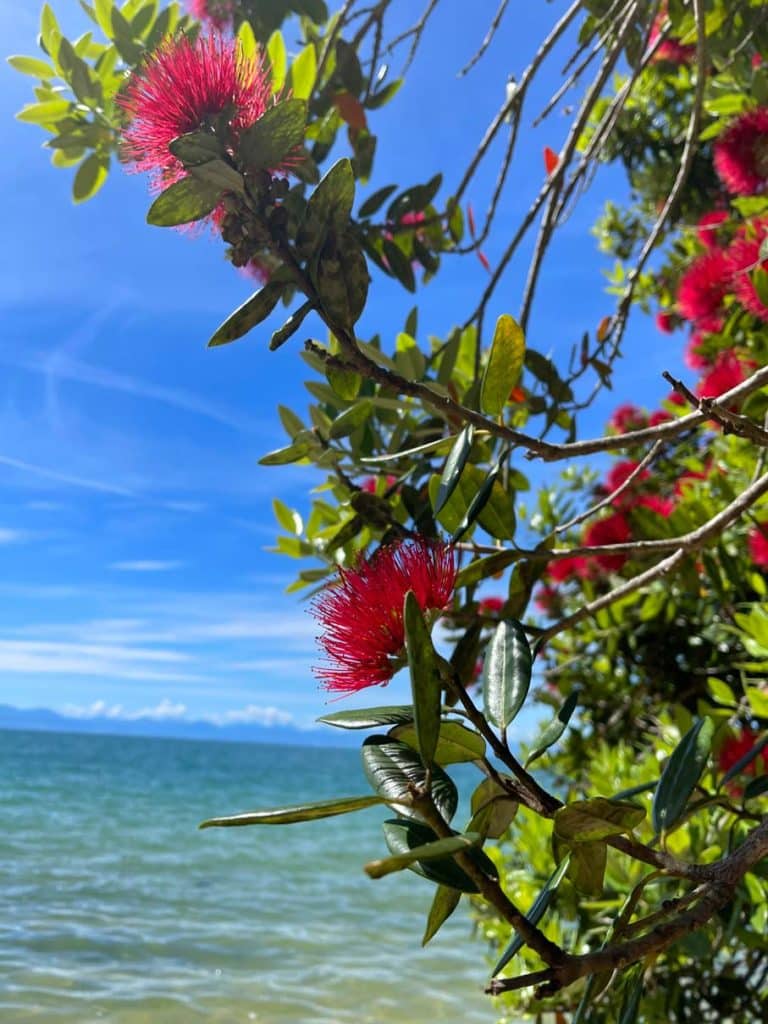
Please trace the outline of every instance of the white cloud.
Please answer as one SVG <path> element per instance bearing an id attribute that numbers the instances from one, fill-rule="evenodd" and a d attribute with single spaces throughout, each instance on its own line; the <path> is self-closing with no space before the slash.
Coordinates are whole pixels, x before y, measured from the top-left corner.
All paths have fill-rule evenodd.
<path id="1" fill-rule="evenodd" d="M 78 719 L 91 719 L 100 718 L 124 721 L 139 721 L 143 720 L 160 721 L 205 722 L 218 726 L 237 724 L 255 724 L 270 726 L 291 724 L 294 720 L 291 714 L 272 706 L 264 707 L 250 704 L 242 708 L 213 713 L 192 714 L 185 704 L 164 698 L 156 705 L 130 711 L 121 704 L 110 704 L 103 700 L 97 700 L 88 705 L 83 706 L 68 704 L 59 712 L 66 717 Z"/>
<path id="2" fill-rule="evenodd" d="M 133 490 L 113 484 L 64 473 L 5 455 L 0 455 L 0 465 L 4 465 L 16 470 L 46 479 L 93 491 L 132 498 L 137 496 Z"/>
<path id="3" fill-rule="evenodd" d="M 0 640 L 0 670 L 9 673 L 90 676 L 119 679 L 170 682 L 193 682 L 206 681 L 204 676 L 163 668 L 190 661 L 190 656 L 178 651 L 104 644 L 78 644 L 65 642 Z"/>
<path id="4" fill-rule="evenodd" d="M 26 531 L 10 528 L 0 527 L 0 545 L 5 545 L 19 543 L 25 541 L 29 535 Z"/>
<path id="5" fill-rule="evenodd" d="M 185 563 L 180 561 L 168 560 L 132 560 L 116 562 L 109 565 L 109 569 L 126 572 L 162 572 L 174 570 L 182 567 Z"/>

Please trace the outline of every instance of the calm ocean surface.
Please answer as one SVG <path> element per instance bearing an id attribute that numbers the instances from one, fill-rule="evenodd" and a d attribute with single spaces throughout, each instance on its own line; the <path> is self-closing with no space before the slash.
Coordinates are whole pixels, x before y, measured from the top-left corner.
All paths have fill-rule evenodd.
<path id="1" fill-rule="evenodd" d="M 372 882 L 362 873 L 361 864 L 385 852 L 378 822 L 388 816 L 385 808 L 294 826 L 198 831 L 197 824 L 207 816 L 367 791 L 357 751 L 0 731 L 0 1021 L 5 1024 L 39 1021 L 75 1023 L 168 1024 L 259 1022 L 397 1024 L 492 1024 L 498 1015 L 481 991 L 488 973 L 482 943 L 473 939 L 464 903 L 424 951 L 419 943 L 434 887 L 409 872 Z"/>

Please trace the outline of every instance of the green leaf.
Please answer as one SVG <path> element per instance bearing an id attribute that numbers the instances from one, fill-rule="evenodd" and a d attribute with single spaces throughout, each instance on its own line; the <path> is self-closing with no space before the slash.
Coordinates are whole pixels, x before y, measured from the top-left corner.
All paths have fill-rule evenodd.
<path id="1" fill-rule="evenodd" d="M 509 399 L 510 392 L 518 383 L 523 365 L 525 350 L 525 339 L 522 329 L 510 315 L 503 314 L 497 320 L 490 352 L 482 382 L 480 401 L 482 411 L 493 416 L 499 416 Z"/>
<path id="2" fill-rule="evenodd" d="M 523 626 L 516 619 L 508 619 L 499 624 L 486 649 L 483 676 L 483 694 L 485 714 L 489 721 L 504 730 L 514 719 L 522 707 L 529 689 L 532 671 L 532 657 L 530 647 Z"/>
<path id="3" fill-rule="evenodd" d="M 553 897 L 567 870 L 570 857 L 566 856 L 560 863 L 548 880 L 525 916 L 531 925 L 537 925 L 549 906 Z M 520 950 L 525 942 L 516 933 L 511 942 L 494 968 L 491 976 L 496 977 Z"/>
<path id="4" fill-rule="evenodd" d="M 400 818 L 384 822 L 383 827 L 386 843 L 390 851 L 395 857 L 408 854 L 414 849 L 436 842 L 438 838 L 435 832 L 427 826 L 409 819 Z M 434 882 L 465 892 L 474 893 L 478 892 L 478 887 L 450 856 L 436 859 L 417 860 L 407 865 L 409 869 Z M 475 848 L 465 850 L 480 869 L 493 878 L 498 878 L 497 868 L 483 851 Z"/>
<path id="5" fill-rule="evenodd" d="M 219 159 L 224 153 L 219 139 L 211 132 L 200 130 L 181 135 L 170 142 L 169 151 L 188 167 L 206 163 L 212 160 Z"/>
<path id="6" fill-rule="evenodd" d="M 338 325 L 351 329 L 359 318 L 365 306 L 368 291 L 369 277 L 367 263 L 361 247 L 356 237 L 349 231 L 343 233 L 337 242 L 334 234 L 328 237 L 312 277 L 325 310 Z"/>
<path id="7" fill-rule="evenodd" d="M 297 436 L 291 445 L 271 452 L 259 459 L 257 464 L 267 466 L 283 465 L 296 462 L 306 457 L 309 453 L 317 450 L 317 441 L 310 435 L 308 431 L 304 431 L 307 437 Z"/>
<path id="8" fill-rule="evenodd" d="M 7 62 L 16 70 L 24 74 L 30 75 L 39 79 L 46 80 L 55 77 L 56 73 L 52 66 L 42 60 L 32 57 L 17 55 L 7 57 Z"/>
<path id="9" fill-rule="evenodd" d="M 22 122 L 36 124 L 44 126 L 55 125 L 70 112 L 72 105 L 67 99 L 59 99 L 25 105 L 16 115 L 16 119 Z"/>
<path id="10" fill-rule="evenodd" d="M 403 611 L 406 648 L 410 673 L 414 712 L 414 725 L 420 753 L 425 766 L 430 766 L 433 761 L 440 731 L 440 722 L 442 683 L 437 656 L 421 608 L 413 591 L 409 590 L 406 594 Z"/>
<path id="11" fill-rule="evenodd" d="M 600 798 L 576 801 L 558 809 L 555 813 L 554 820 L 555 831 L 560 838 L 569 841 L 585 842 L 604 839 L 613 836 L 631 832 L 646 816 L 645 809 L 634 804 Z"/>
<path id="12" fill-rule="evenodd" d="M 215 347 L 229 343 L 244 336 L 255 326 L 263 321 L 274 309 L 285 287 L 283 280 L 269 282 L 258 292 L 252 296 L 236 310 L 222 323 L 208 342 L 208 347 Z"/>
<path id="13" fill-rule="evenodd" d="M 383 256 L 392 276 L 396 277 L 410 292 L 415 292 L 416 284 L 411 262 L 395 242 L 384 237 L 382 241 Z"/>
<path id="14" fill-rule="evenodd" d="M 457 580 L 457 587 L 470 586 L 483 580 L 490 576 L 494 576 L 503 571 L 520 557 L 518 553 L 512 550 L 507 550 L 472 561 L 459 572 Z"/>
<path id="15" fill-rule="evenodd" d="M 525 762 L 526 768 L 537 759 L 558 740 L 564 732 L 577 705 L 579 694 L 578 689 L 573 689 L 559 709 L 553 721 L 542 732 L 532 750 L 528 755 Z"/>
<path id="16" fill-rule="evenodd" d="M 448 764 L 474 761 L 484 756 L 486 747 L 483 736 L 458 722 L 450 722 L 442 722 L 433 759 L 442 767 Z M 395 726 L 389 733 L 390 737 L 407 744 L 415 749 L 419 749 L 416 730 L 413 724 L 408 723 Z"/>
<path id="17" fill-rule="evenodd" d="M 427 923 L 422 941 L 422 946 L 426 945 L 434 936 L 445 922 L 449 918 L 460 902 L 461 893 L 457 890 L 445 885 L 438 885 L 428 915 Z"/>
<path id="18" fill-rule="evenodd" d="M 387 220 L 396 225 L 405 214 L 414 211 L 421 212 L 432 202 L 442 183 L 442 174 L 436 174 L 427 184 L 414 186 L 406 190 L 391 203 L 387 211 Z"/>
<path id="19" fill-rule="evenodd" d="M 687 803 L 705 767 L 710 751 L 715 729 L 713 720 L 706 717 L 698 720 L 684 736 L 670 757 L 661 775 L 652 803 L 652 823 L 656 834 L 671 829 L 684 813 Z"/>
<path id="20" fill-rule="evenodd" d="M 49 4 L 45 3 L 41 11 L 40 32 L 43 42 L 48 53 L 52 55 L 55 50 L 55 44 L 61 35 L 60 29 L 55 15 Z"/>
<path id="21" fill-rule="evenodd" d="M 279 93 L 285 83 L 287 72 L 287 53 L 285 43 L 280 30 L 276 29 L 271 35 L 267 43 L 267 53 L 269 61 L 272 83 L 272 93 Z M 249 24 L 243 21 L 243 25 Z"/>
<path id="22" fill-rule="evenodd" d="M 345 729 L 364 729 L 389 725 L 395 725 L 413 722 L 414 713 L 412 705 L 398 705 L 338 712 L 332 713 L 318 718 L 317 722 L 326 724 Z"/>
<path id="23" fill-rule="evenodd" d="M 338 439 L 349 435 L 369 420 L 374 410 L 370 399 L 365 398 L 351 406 L 332 421 L 329 433 L 329 438 Z"/>
<path id="24" fill-rule="evenodd" d="M 744 802 L 759 797 L 768 791 L 768 774 L 757 777 L 750 781 L 745 788 L 743 798 Z"/>
<path id="25" fill-rule="evenodd" d="M 449 498 L 436 518 L 444 528 L 452 534 L 465 531 L 470 524 L 470 515 L 475 518 L 486 531 L 499 539 L 509 539 L 514 537 L 515 529 L 514 507 L 508 495 L 497 478 L 475 465 L 467 464 Z M 430 479 L 428 486 L 430 501 L 434 509 L 441 478 L 435 473 Z"/>
<path id="26" fill-rule="evenodd" d="M 329 365 L 326 370 L 326 377 L 335 394 L 346 401 L 353 401 L 359 393 L 363 378 L 353 370 L 346 369 L 333 365 Z"/>
<path id="27" fill-rule="evenodd" d="M 278 498 L 274 498 L 272 503 L 275 516 L 279 524 L 287 531 L 298 536 L 302 534 L 303 523 L 299 513 L 291 509 Z"/>
<path id="28" fill-rule="evenodd" d="M 355 185 L 351 163 L 348 158 L 342 158 L 334 164 L 322 179 L 308 201 L 303 220 L 297 239 L 297 244 L 301 250 L 309 254 L 320 248 L 328 232 L 333 229 L 340 234 L 346 230 L 354 201 Z"/>
<path id="29" fill-rule="evenodd" d="M 641 965 L 628 972 L 625 980 L 623 996 L 618 1024 L 634 1024 L 638 1019 L 639 1008 L 643 992 L 643 981 L 644 969 Z"/>
<path id="30" fill-rule="evenodd" d="M 298 331 L 307 315 L 314 307 L 313 301 L 307 301 L 292 313 L 281 327 L 273 333 L 269 345 L 270 351 L 275 351 L 293 336 Z"/>
<path id="31" fill-rule="evenodd" d="M 434 507 L 434 514 L 438 515 L 450 497 L 457 484 L 471 452 L 474 435 L 474 427 L 471 423 L 461 430 L 446 460 L 436 497 Z"/>
<path id="32" fill-rule="evenodd" d="M 464 216 L 460 205 L 450 198 L 446 204 L 446 208 L 449 213 L 449 218 L 448 225 L 451 238 L 455 244 L 460 243 L 464 235 Z"/>
<path id="33" fill-rule="evenodd" d="M 250 169 L 264 169 L 269 170 L 277 168 L 286 157 L 303 143 L 307 116 L 307 105 L 303 99 L 293 97 L 282 101 L 271 107 L 251 126 L 241 134 L 237 150 L 237 161 Z"/>
<path id="34" fill-rule="evenodd" d="M 411 808 L 413 788 L 422 788 L 426 781 L 425 768 L 417 752 L 406 744 L 393 740 L 389 737 L 373 735 L 367 738 L 362 747 L 363 766 L 372 788 L 390 804 L 395 804 L 399 813 L 406 817 L 419 817 L 418 813 Z M 448 822 L 452 818 L 457 806 L 458 797 L 456 787 L 448 775 L 439 766 L 433 766 L 432 773 L 431 795 L 439 811 Z"/>
<path id="35" fill-rule="evenodd" d="M 397 185 L 390 185 L 382 188 L 371 194 L 361 205 L 358 212 L 358 218 L 362 219 L 369 217 L 377 211 L 392 194 L 397 189 Z"/>
<path id="36" fill-rule="evenodd" d="M 462 852 L 475 847 L 481 842 L 481 836 L 476 833 L 467 833 L 434 840 L 412 848 L 402 853 L 398 853 L 390 857 L 369 862 L 363 868 L 370 877 L 376 879 L 409 867 L 417 861 L 422 862 L 443 859 L 458 852 Z"/>
<path id="37" fill-rule="evenodd" d="M 86 201 L 96 194 L 105 182 L 108 175 L 108 163 L 97 154 L 91 153 L 79 166 L 73 182 L 73 198 L 76 203 Z"/>
<path id="38" fill-rule="evenodd" d="M 236 36 L 239 48 L 239 53 L 242 60 L 249 61 L 258 57 L 258 44 L 252 26 L 248 20 L 243 20 L 238 28 Z M 279 31 L 270 38 L 270 43 L 275 35 L 279 35 Z M 273 81 L 273 91 L 277 91 L 275 90 Z"/>
<path id="39" fill-rule="evenodd" d="M 488 838 L 496 839 L 502 836 L 517 813 L 519 804 L 504 786 L 492 778 L 486 778 L 475 789 L 471 798 L 471 806 L 472 818 L 467 830 L 480 832 Z"/>
<path id="40" fill-rule="evenodd" d="M 571 846 L 566 846 L 570 851 L 570 858 L 567 871 L 567 876 L 578 892 L 583 895 L 598 898 L 602 895 L 604 878 L 607 860 L 607 845 L 601 841 L 587 842 L 575 843 Z"/>
<path id="41" fill-rule="evenodd" d="M 171 185 L 154 200 L 147 214 L 147 224 L 164 227 L 176 226 L 197 221 L 211 213 L 217 204 L 221 190 L 187 176 Z"/>
<path id="42" fill-rule="evenodd" d="M 313 92 L 317 71 L 317 62 L 314 44 L 310 43 L 301 52 L 292 63 L 290 71 L 290 88 L 291 94 L 294 98 L 308 100 Z"/>
<path id="43" fill-rule="evenodd" d="M 264 810 L 208 819 L 200 824 L 199 828 L 244 826 L 260 824 L 264 825 L 287 824 L 320 819 L 348 813 L 367 808 L 384 802 L 381 797 L 374 795 L 361 795 L 274 809 Z"/>

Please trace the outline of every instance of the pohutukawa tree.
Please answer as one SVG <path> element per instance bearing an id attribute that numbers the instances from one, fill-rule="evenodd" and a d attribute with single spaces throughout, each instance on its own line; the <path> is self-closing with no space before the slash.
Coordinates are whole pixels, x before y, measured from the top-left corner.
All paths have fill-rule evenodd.
<path id="1" fill-rule="evenodd" d="M 271 335 L 269 350 L 295 339 L 314 372 L 308 414 L 280 408 L 289 443 L 261 460 L 266 466 L 300 462 L 323 470 L 329 482 L 305 521 L 276 500 L 281 552 L 308 561 L 293 588 L 310 590 L 324 654 L 317 676 L 339 694 L 382 685 L 407 664 L 413 703 L 328 714 L 321 720 L 336 728 L 369 730 L 361 754 L 372 793 L 204 822 L 222 826 L 304 821 L 379 804 L 389 808 L 382 858 L 365 866 L 372 878 L 409 868 L 436 889 L 423 941 L 430 940 L 466 893 L 484 932 L 499 949 L 488 991 L 507 995 L 512 1011 L 576 1022 L 763 1020 L 768 978 L 768 730 L 768 471 L 768 330 L 768 12 L 762 0 L 580 0 L 552 9 L 552 28 L 494 116 L 468 165 L 423 183 L 381 184 L 375 175 L 375 113 L 385 102 L 410 102 L 386 66 L 413 61 L 440 0 L 425 3 L 410 30 L 393 38 L 389 22 L 397 0 L 349 0 L 331 17 L 323 0 L 215 0 L 159 9 L 155 0 L 83 3 L 95 31 L 70 42 L 47 4 L 41 19 L 41 57 L 11 57 L 15 68 L 38 79 L 34 101 L 18 116 L 45 129 L 55 166 L 75 167 L 74 198 L 82 202 L 103 186 L 112 157 L 150 176 L 150 225 L 209 224 L 235 266 L 250 267 L 261 287 L 214 332 L 209 345 L 225 345 L 253 331 L 283 302 L 288 317 Z M 624 207 L 609 201 L 596 228 L 601 248 L 615 260 L 610 278 L 615 307 L 598 326 L 574 324 L 571 357 L 558 364 L 534 348 L 536 286 L 551 270 L 550 243 L 601 162 L 624 166 L 631 198 Z M 355 326 L 382 274 L 413 292 L 454 258 L 480 259 L 491 273 L 474 309 L 455 309 L 456 330 L 419 343 L 415 310 L 394 342 L 360 337 Z M 620 400 L 602 437 L 579 438 L 578 416 L 612 380 L 629 317 L 637 311 L 683 347 L 690 375 L 663 374 L 654 410 Z M 512 233 L 498 233 L 497 214 L 523 133 L 567 98 L 574 112 L 560 152 L 547 148 L 541 189 Z M 530 235 L 534 240 L 525 288 L 493 326 L 486 314 L 511 261 Z M 477 223 L 466 202 L 480 166 L 498 139 L 503 159 L 483 217 Z M 458 793 L 446 769 L 470 761 L 480 773 L 467 824 L 454 821 Z M 542 729 L 529 745 L 512 743 L 509 728 L 522 708 L 539 707 Z M 525 458 L 552 465 L 553 477 L 524 508 Z M 479 48 L 465 75 L 506 32 L 512 15 L 502 0 Z M 544 113 L 529 108 L 532 84 L 553 75 L 569 57 Z M 597 483 L 588 458 L 608 452 L 617 460 Z M 500 256 L 490 264 L 482 247 L 497 233 Z M 289 55 L 283 33 L 287 24 L 302 46 Z M 349 153 L 326 168 L 333 147 Z"/>

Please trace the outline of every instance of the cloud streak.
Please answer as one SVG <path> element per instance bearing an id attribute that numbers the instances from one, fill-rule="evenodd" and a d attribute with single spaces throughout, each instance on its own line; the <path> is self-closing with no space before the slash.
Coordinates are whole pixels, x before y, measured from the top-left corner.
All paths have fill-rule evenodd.
<path id="1" fill-rule="evenodd" d="M 212 713 L 192 714 L 184 703 L 176 702 L 163 698 L 157 705 L 131 710 L 119 703 L 111 704 L 101 699 L 84 706 L 67 704 L 59 712 L 66 717 L 79 720 L 102 719 L 125 721 L 203 722 L 221 727 L 238 724 L 256 724 L 270 727 L 278 725 L 294 724 L 294 718 L 290 713 L 273 706 L 264 706 L 249 704 L 241 708 Z"/>
<path id="2" fill-rule="evenodd" d="M 156 560 L 144 559 L 146 560 L 122 561 L 113 563 L 108 566 L 112 570 L 123 572 L 136 572 L 140 573 L 167 572 L 180 568 L 185 564 L 181 561 L 167 560 Z"/>

